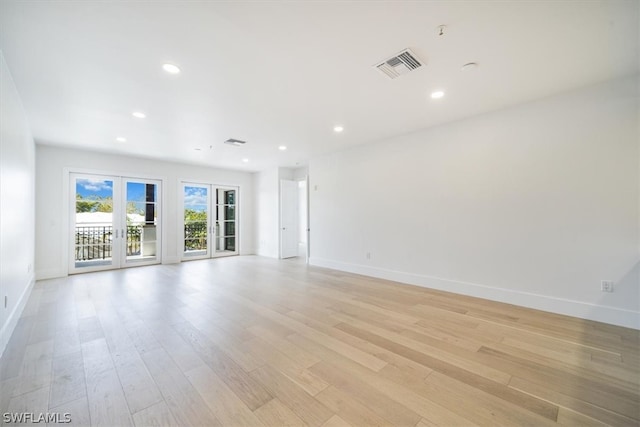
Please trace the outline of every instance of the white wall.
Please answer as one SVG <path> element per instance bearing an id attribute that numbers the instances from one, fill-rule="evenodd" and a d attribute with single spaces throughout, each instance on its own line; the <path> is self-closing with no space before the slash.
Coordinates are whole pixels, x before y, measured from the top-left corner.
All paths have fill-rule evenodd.
<path id="1" fill-rule="evenodd" d="M 256 252 L 259 255 L 274 258 L 279 258 L 279 172 L 278 167 L 258 173 L 254 174 L 255 201 L 256 211 L 255 210 Z"/>
<path id="2" fill-rule="evenodd" d="M 20 98 L 1 52 L 0 53 L 0 314 L 0 354 L 3 352 L 25 304 L 33 285 L 34 245 L 34 236 L 35 200 L 34 196 L 35 166 L 35 152 L 34 143 Z M 7 306 L 3 303 L 6 296 Z"/>
<path id="3" fill-rule="evenodd" d="M 65 170 L 82 171 L 94 170 L 108 173 L 161 179 L 163 183 L 163 263 L 179 262 L 182 248 L 180 240 L 179 220 L 182 210 L 180 194 L 181 189 L 180 184 L 181 180 L 226 185 L 239 186 L 239 241 L 241 254 L 254 254 L 254 202 L 252 174 L 243 172 L 216 169 L 175 163 L 71 149 L 37 145 L 36 153 L 37 171 L 36 189 L 37 199 L 36 232 L 36 275 L 38 279 L 65 276 L 68 271 L 69 252 L 67 243 L 69 239 L 68 220 L 68 187 Z"/>
<path id="4" fill-rule="evenodd" d="M 292 180 L 293 179 L 297 181 L 305 180 L 307 178 L 308 172 L 308 168 L 306 167 L 302 167 L 294 169 L 291 172 L 292 176 Z"/>
<path id="5" fill-rule="evenodd" d="M 310 161 L 311 231 L 311 264 L 325 266 L 617 324 L 640 328 L 639 237 L 639 172 L 638 77 L 606 83 L 354 149 Z M 616 281 L 615 293 L 608 294 L 599 291 L 602 278 Z"/>

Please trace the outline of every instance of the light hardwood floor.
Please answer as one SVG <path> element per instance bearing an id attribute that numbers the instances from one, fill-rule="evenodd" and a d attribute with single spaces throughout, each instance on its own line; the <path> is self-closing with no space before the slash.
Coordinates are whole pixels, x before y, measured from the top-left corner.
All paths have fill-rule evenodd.
<path id="1" fill-rule="evenodd" d="M 68 412 L 76 425 L 90 425 L 335 426 L 435 426 L 511 425 L 636 426 L 640 423 L 640 362 L 639 331 L 309 266 L 300 263 L 253 257 L 237 257 L 78 275 L 37 283 L 0 364 L 0 412 Z"/>

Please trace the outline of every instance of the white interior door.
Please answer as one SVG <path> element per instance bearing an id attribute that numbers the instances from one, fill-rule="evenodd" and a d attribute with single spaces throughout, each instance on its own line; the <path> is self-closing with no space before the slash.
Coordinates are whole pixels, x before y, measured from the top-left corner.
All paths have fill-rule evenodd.
<path id="1" fill-rule="evenodd" d="M 307 176 L 305 183 L 306 189 L 305 194 L 305 198 L 304 203 L 306 207 L 305 210 L 305 222 L 304 229 L 306 240 L 305 239 L 306 249 L 305 253 L 306 259 L 306 263 L 309 264 L 309 260 L 311 255 L 310 252 L 310 192 L 309 177 Z"/>
<path id="2" fill-rule="evenodd" d="M 298 187 L 297 181 L 289 180 L 280 180 L 280 258 L 286 258 L 295 257 L 298 253 L 298 238 L 297 213 L 298 205 L 297 201 Z"/>
<path id="3" fill-rule="evenodd" d="M 297 226 L 298 238 L 298 256 L 304 256 L 306 261 L 308 258 L 307 242 L 308 240 L 308 229 L 307 222 L 308 214 L 307 210 L 308 206 L 307 198 L 308 185 L 306 179 L 297 181 L 298 186 L 297 201 L 298 210 L 297 214 L 298 222 Z"/>
<path id="4" fill-rule="evenodd" d="M 160 251 L 160 181 L 95 174 L 85 174 L 71 173 L 70 178 L 70 210 L 71 250 L 69 272 L 75 273 L 113 269 L 136 265 L 143 265 L 161 262 Z"/>

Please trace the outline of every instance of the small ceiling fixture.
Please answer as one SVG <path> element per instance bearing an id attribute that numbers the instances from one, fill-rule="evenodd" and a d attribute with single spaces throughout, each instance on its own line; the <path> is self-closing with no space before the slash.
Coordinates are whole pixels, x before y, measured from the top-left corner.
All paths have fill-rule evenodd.
<path id="1" fill-rule="evenodd" d="M 283 151 L 287 150 L 287 146 L 281 145 L 277 148 L 281 151 Z"/>
<path id="2" fill-rule="evenodd" d="M 338 125 L 333 128 L 334 132 L 339 133 L 343 132 L 344 128 L 343 126 Z"/>
<path id="3" fill-rule="evenodd" d="M 119 142 L 123 143 L 127 141 L 127 139 L 123 137 L 116 137 L 116 141 Z"/>
<path id="4" fill-rule="evenodd" d="M 244 158 L 243 157 L 242 162 L 246 163 L 249 162 L 249 159 L 247 158 Z"/>
<path id="5" fill-rule="evenodd" d="M 146 118 L 146 114 L 142 112 L 138 111 L 134 111 L 132 114 L 134 117 L 139 118 L 141 119 Z"/>
<path id="6" fill-rule="evenodd" d="M 437 32 L 438 36 L 444 36 L 445 34 L 445 30 L 447 26 L 445 25 L 439 25 L 437 28 Z"/>
<path id="7" fill-rule="evenodd" d="M 171 74 L 179 74 L 181 71 L 179 67 L 173 64 L 169 63 L 166 63 L 162 65 L 162 68 L 167 72 Z"/>
<path id="8" fill-rule="evenodd" d="M 225 143 L 225 144 L 237 146 L 242 146 L 247 143 L 246 142 L 241 140 L 231 138 L 223 142 Z"/>
<path id="9" fill-rule="evenodd" d="M 439 99 L 443 97 L 444 96 L 444 92 L 440 90 L 430 93 L 432 94 L 430 95 L 432 99 Z"/>
<path id="10" fill-rule="evenodd" d="M 461 71 L 469 71 L 474 70 L 478 68 L 478 64 L 474 62 L 470 62 L 465 64 L 461 67 Z"/>

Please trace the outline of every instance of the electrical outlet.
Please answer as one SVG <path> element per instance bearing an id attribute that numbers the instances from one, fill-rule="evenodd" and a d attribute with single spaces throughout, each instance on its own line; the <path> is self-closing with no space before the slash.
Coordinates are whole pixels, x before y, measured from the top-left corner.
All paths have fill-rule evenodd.
<path id="1" fill-rule="evenodd" d="M 614 282 L 612 281 L 606 280 L 602 280 L 601 283 L 601 291 L 604 292 L 613 292 L 614 288 Z"/>

